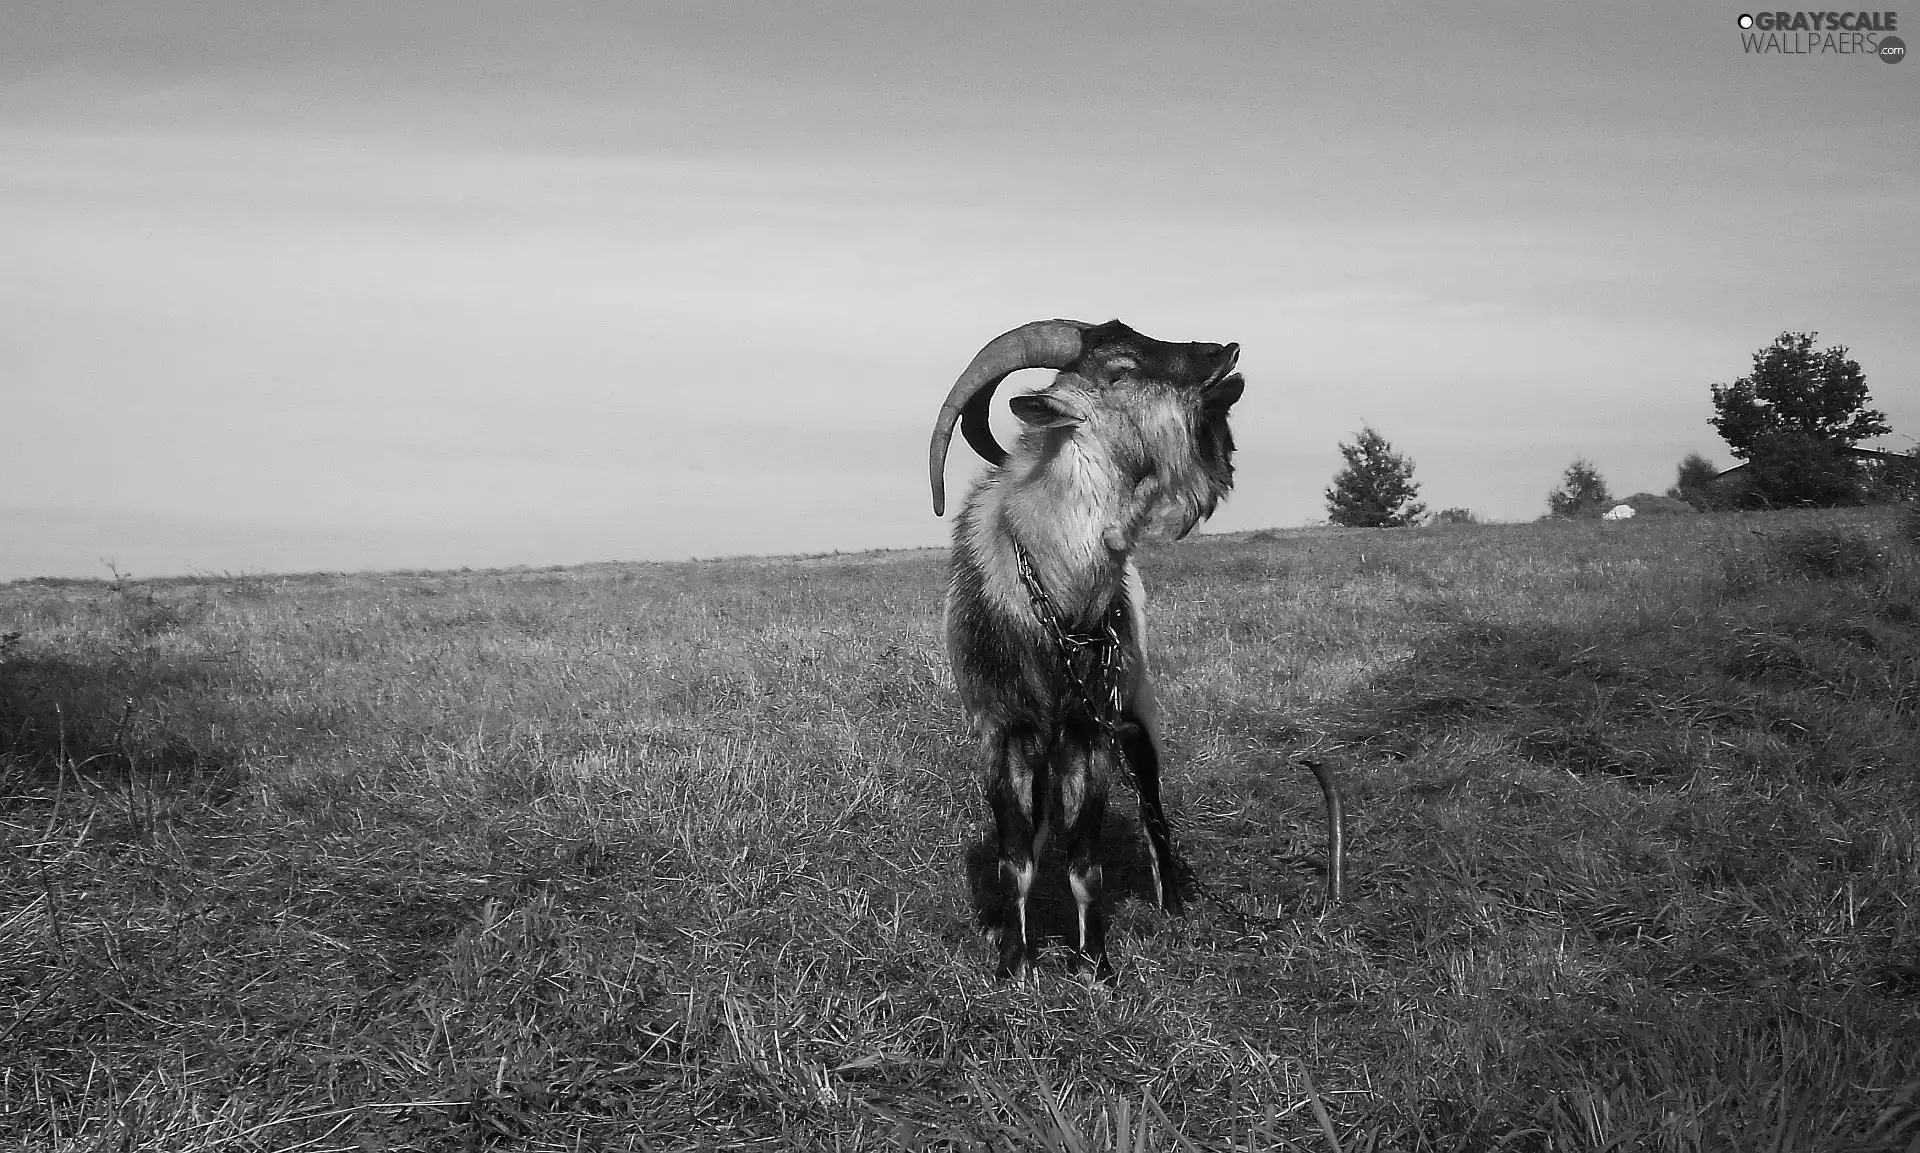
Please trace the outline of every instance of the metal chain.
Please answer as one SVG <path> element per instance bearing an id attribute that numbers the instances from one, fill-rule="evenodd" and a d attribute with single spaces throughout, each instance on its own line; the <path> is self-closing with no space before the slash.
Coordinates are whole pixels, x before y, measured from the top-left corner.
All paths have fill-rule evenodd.
<path id="1" fill-rule="evenodd" d="M 1013 543 L 1022 578 L 1037 618 L 1053 635 L 1060 653 L 1063 672 L 1076 691 L 1089 716 L 1111 746 L 1118 750 L 1118 726 L 1122 708 L 1122 674 L 1124 657 L 1117 624 L 1126 611 L 1123 603 L 1112 603 L 1098 632 L 1070 633 L 1061 624 L 1059 612 L 1034 571 L 1027 552 L 1016 539 Z M 1100 686 L 1090 685 L 1080 670 L 1081 658 L 1089 652 Z"/>

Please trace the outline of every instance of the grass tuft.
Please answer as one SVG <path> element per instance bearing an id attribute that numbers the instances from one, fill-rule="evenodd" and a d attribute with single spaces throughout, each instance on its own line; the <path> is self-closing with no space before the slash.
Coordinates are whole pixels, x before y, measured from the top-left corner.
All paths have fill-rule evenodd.
<path id="1" fill-rule="evenodd" d="M 1880 542 L 1856 530 L 1819 526 L 1806 526 L 1781 533 L 1768 540 L 1768 557 L 1784 574 L 1812 579 L 1857 580 L 1880 574 L 1887 568 L 1887 554 Z"/>

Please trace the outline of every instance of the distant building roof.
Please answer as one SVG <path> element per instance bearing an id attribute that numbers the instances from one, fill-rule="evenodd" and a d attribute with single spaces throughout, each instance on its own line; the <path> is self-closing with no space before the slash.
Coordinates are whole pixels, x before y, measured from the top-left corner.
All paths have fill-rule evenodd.
<path id="1" fill-rule="evenodd" d="M 1840 449 L 1843 455 L 1867 459 L 1874 459 L 1920 467 L 1920 457 L 1907 454 L 1897 454 L 1850 447 Z M 1716 480 L 1733 475 L 1747 468 L 1748 463 L 1743 463 L 1717 473 L 1712 479 Z"/>

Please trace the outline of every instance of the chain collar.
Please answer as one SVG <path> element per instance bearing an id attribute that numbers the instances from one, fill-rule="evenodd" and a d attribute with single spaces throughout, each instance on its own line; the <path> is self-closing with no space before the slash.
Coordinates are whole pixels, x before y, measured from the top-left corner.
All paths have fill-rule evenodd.
<path id="1" fill-rule="evenodd" d="M 1071 683 L 1088 715 L 1110 743 L 1117 741 L 1117 728 L 1122 708 L 1122 676 L 1124 659 L 1118 625 L 1126 612 L 1124 604 L 1116 600 L 1109 608 L 1098 631 L 1072 633 L 1065 630 L 1059 612 L 1035 572 L 1025 548 L 1016 540 L 1012 541 L 1020 571 L 1037 619 L 1055 638 L 1065 679 Z"/>

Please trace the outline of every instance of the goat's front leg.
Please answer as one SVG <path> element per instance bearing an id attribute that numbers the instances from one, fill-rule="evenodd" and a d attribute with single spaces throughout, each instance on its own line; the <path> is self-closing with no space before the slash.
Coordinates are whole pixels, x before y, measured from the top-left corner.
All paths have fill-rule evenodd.
<path id="1" fill-rule="evenodd" d="M 1161 758 L 1156 730 L 1157 717 L 1150 686 L 1143 679 L 1137 688 L 1135 698 L 1121 714 L 1120 747 L 1132 770 L 1139 799 L 1139 815 L 1146 834 L 1156 902 L 1168 913 L 1179 914 L 1184 907 L 1179 891 L 1169 822 L 1160 797 Z"/>
<path id="2" fill-rule="evenodd" d="M 999 848 L 999 869 L 1003 895 L 998 979 L 1025 980 L 1037 953 L 1028 927 L 1028 902 L 1046 834 L 1044 799 L 1048 783 L 1044 744 L 1034 734 L 1011 732 L 997 742 L 988 785 L 989 800 L 995 815 Z"/>
<path id="3" fill-rule="evenodd" d="M 1062 824 L 1066 843 L 1069 879 L 1078 912 L 1078 953 L 1075 970 L 1108 985 L 1116 983 L 1116 974 L 1107 956 L 1103 910 L 1104 885 L 1101 852 L 1101 834 L 1105 815 L 1108 753 L 1097 736 L 1082 739 L 1066 738 L 1061 743 L 1061 755 L 1056 770 L 1059 780 Z"/>

